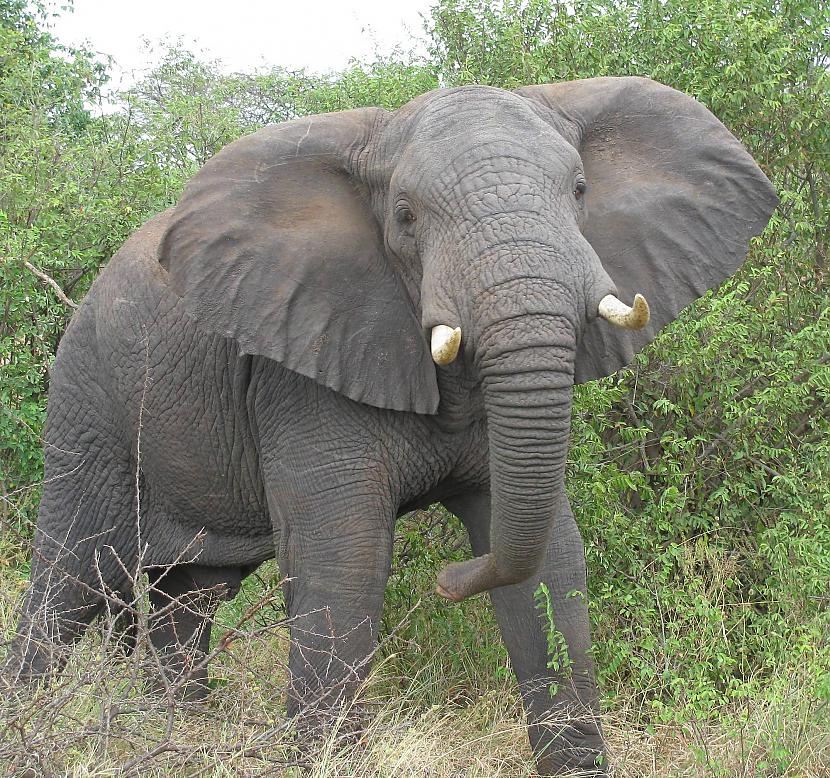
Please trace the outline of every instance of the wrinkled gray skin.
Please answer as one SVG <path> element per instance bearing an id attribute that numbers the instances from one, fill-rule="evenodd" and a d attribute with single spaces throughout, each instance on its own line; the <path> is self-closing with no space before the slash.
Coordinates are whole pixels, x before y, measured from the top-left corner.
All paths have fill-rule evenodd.
<path id="1" fill-rule="evenodd" d="M 53 374 L 47 433 L 46 480 L 36 536 L 32 580 L 6 671 L 31 679 L 54 670 L 47 642 L 70 643 L 102 609 L 101 583 L 128 598 L 140 545 L 157 607 L 197 589 L 224 584 L 229 595 L 258 563 L 276 555 L 286 576 L 288 612 L 300 618 L 290 657 L 292 713 L 334 705 L 353 692 L 376 640 L 397 515 L 439 500 L 464 521 L 475 557 L 441 572 L 438 591 L 453 600 L 488 590 L 524 696 L 531 742 L 546 775 L 581 768 L 604 774 L 588 626 L 583 545 L 563 489 L 573 384 L 618 370 L 682 308 L 740 266 L 750 237 L 761 231 L 777 201 L 768 181 L 732 135 L 696 101 L 646 79 L 595 79 L 508 92 L 483 86 L 434 91 L 393 112 L 365 109 L 303 119 L 263 130 L 228 146 L 193 179 L 177 207 L 153 219 L 125 244 L 93 286 L 62 339 Z M 182 605 L 157 617 L 154 639 L 175 674 L 194 647 L 206 649 L 206 624 Z M 548 585 L 573 666 L 567 679 L 547 669 L 544 633 L 532 596 L 540 581 Z M 628 302 L 640 291 L 652 305 L 652 323 L 640 333 L 624 332 L 596 318 L 598 300 L 612 291 Z M 437 323 L 462 327 L 463 343 L 457 361 L 438 368 L 429 357 L 428 334 Z M 201 595 L 199 608 L 214 608 L 218 598 Z M 190 690 L 204 689 L 204 670 Z M 550 715 L 570 726 L 544 724 Z M 160 577 L 158 566 L 177 565 Z"/>

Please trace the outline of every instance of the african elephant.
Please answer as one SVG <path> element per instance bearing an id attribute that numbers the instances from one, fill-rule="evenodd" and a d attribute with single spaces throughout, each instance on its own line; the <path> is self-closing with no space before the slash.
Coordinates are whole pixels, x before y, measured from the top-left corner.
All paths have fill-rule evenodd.
<path id="1" fill-rule="evenodd" d="M 474 556 L 441 571 L 436 592 L 455 601 L 489 590 L 526 706 L 530 739 L 542 772 L 553 775 L 574 768 L 605 774 L 586 606 L 584 548 L 563 488 L 573 384 L 608 375 L 622 367 L 686 306 L 736 270 L 778 203 L 772 187 L 745 149 L 705 107 L 680 92 L 643 78 L 598 78 L 508 90 L 479 86 L 434 90 L 393 111 L 366 108 L 298 119 L 264 129 L 230 144 L 194 175 L 176 206 L 152 219 L 125 243 L 93 285 L 63 337 L 54 367 L 48 411 L 45 488 L 38 518 L 31 581 L 7 665 L 18 677 L 37 678 L 53 669 L 48 645 L 72 642 L 104 607 L 97 591 L 126 592 L 137 558 L 149 572 L 171 566 L 154 584 L 154 605 L 221 581 L 230 592 L 255 565 L 276 555 L 286 576 L 286 608 L 297 620 L 289 660 L 292 682 L 291 715 L 311 704 L 336 706 L 353 693 L 376 641 L 397 516 L 439 500 L 465 523 Z M 532 593 L 545 581 L 570 655 L 570 678 L 551 696 L 545 642 Z M 187 640 L 206 649 L 206 622 L 183 608 L 164 608 L 167 627 L 155 632 L 174 669 Z M 570 717 L 570 727 L 545 724 L 551 713 Z"/>

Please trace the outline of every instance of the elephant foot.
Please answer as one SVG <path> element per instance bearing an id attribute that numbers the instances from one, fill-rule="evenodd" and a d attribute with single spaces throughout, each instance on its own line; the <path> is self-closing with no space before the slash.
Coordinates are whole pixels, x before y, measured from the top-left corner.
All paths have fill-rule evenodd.
<path id="1" fill-rule="evenodd" d="M 11 644 L 5 663 L 0 669 L 1 686 L 11 689 L 18 688 L 30 688 L 49 685 L 65 666 L 68 658 L 70 646 L 44 636 L 28 632 L 16 635 Z"/>
<path id="2" fill-rule="evenodd" d="M 536 763 L 540 776 L 557 776 L 571 778 L 606 778 L 609 769 L 605 766 L 605 757 L 603 751 L 586 750 L 582 752 L 572 751 L 567 754 L 552 754 L 541 758 Z"/>
<path id="3" fill-rule="evenodd" d="M 596 721 L 573 721 L 569 724 L 555 728 L 549 725 L 532 727 L 529 733 L 540 776 L 568 776 L 572 778 L 605 778 L 608 774 L 608 761 L 600 729 Z"/>
<path id="4" fill-rule="evenodd" d="M 156 655 L 158 662 L 155 666 L 146 668 L 150 690 L 157 695 L 171 697 L 177 702 L 199 702 L 205 699 L 211 692 L 207 667 L 204 663 L 204 655 L 191 656 L 182 652 L 166 656 L 161 653 Z"/>
<path id="5" fill-rule="evenodd" d="M 161 679 L 157 677 L 152 677 L 149 682 L 150 692 L 162 697 L 169 696 L 178 703 L 196 703 L 204 701 L 208 696 L 211 690 L 207 682 L 202 680 L 176 678 L 170 679 Z"/>
<path id="6" fill-rule="evenodd" d="M 323 750 L 348 748 L 358 743 L 365 734 L 370 716 L 366 707 L 352 699 L 323 700 L 305 706 L 293 715 L 293 728 L 297 746 L 301 753 L 314 762 L 314 755 Z"/>

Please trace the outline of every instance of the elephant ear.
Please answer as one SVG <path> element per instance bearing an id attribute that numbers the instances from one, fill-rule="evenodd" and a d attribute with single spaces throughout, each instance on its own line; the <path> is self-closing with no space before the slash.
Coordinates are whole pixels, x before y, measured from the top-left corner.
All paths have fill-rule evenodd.
<path id="1" fill-rule="evenodd" d="M 608 375 L 624 366 L 689 304 L 738 269 L 746 254 L 749 240 L 763 230 L 778 202 L 773 187 L 743 146 L 703 105 L 683 93 L 641 77 L 610 77 L 519 88 L 516 93 L 549 109 L 540 111 L 578 150 L 583 160 L 588 188 L 586 193 L 587 221 L 583 230 L 618 289 L 620 297 L 629 304 L 637 292 L 644 294 L 651 307 L 651 322 L 640 331 L 624 331 L 598 318 L 587 326 L 577 354 L 576 382 L 582 382 Z"/>
<path id="2" fill-rule="evenodd" d="M 209 161 L 188 185 L 173 213 L 160 247 L 160 260 L 189 311 L 203 328 L 234 339 L 244 353 L 263 355 L 356 401 L 395 410 L 434 414 L 439 400 L 434 365 L 412 302 L 384 254 L 382 233 L 369 204 L 368 195 L 355 172 L 375 127 L 384 121 L 385 113 L 378 109 L 361 109 L 295 120 L 269 127 L 232 143 Z"/>

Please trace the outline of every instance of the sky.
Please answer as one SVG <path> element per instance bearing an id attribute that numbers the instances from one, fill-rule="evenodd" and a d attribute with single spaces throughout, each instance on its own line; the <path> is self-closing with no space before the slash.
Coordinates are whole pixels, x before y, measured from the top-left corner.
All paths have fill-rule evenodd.
<path id="1" fill-rule="evenodd" d="M 68 45 L 88 44 L 93 50 L 113 57 L 119 67 L 121 86 L 127 86 L 159 56 L 148 51 L 142 39 L 158 42 L 168 36 L 173 40 L 181 36 L 185 45 L 203 58 L 220 59 L 227 71 L 249 71 L 265 67 L 306 68 L 315 72 L 342 69 L 351 58 L 369 58 L 376 50 L 388 54 L 397 46 L 419 49 L 411 39 L 424 37 L 421 14 L 426 15 L 435 0 L 231 0 L 142 0 L 127 2 L 120 0 L 74 0 L 74 12 L 64 12 L 50 23 L 52 31 L 59 41 Z"/>

